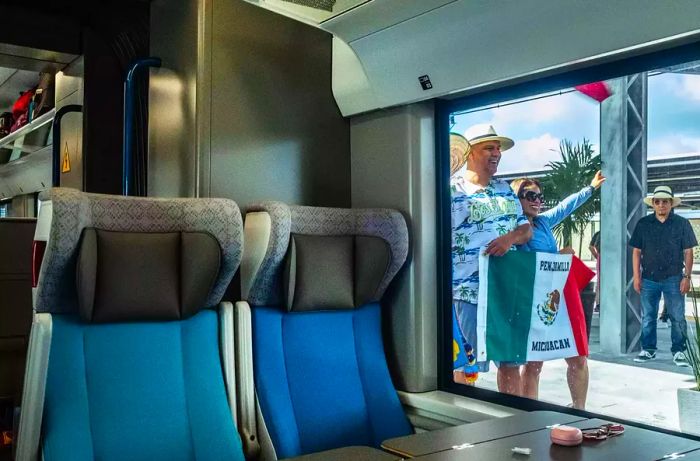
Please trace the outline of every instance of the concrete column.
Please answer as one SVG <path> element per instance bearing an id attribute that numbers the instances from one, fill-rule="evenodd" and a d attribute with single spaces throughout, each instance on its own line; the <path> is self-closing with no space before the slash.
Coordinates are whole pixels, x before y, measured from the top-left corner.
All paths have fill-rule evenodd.
<path id="1" fill-rule="evenodd" d="M 641 311 L 639 295 L 634 291 L 632 281 L 631 250 L 628 243 L 636 223 L 645 213 L 645 206 L 642 200 L 646 192 L 646 163 L 647 73 L 640 73 L 609 81 L 613 94 L 601 104 L 601 149 L 604 173 L 608 178 L 602 189 L 601 212 L 601 291 L 600 338 L 601 350 L 606 353 L 623 354 L 638 350 L 641 330 Z"/>

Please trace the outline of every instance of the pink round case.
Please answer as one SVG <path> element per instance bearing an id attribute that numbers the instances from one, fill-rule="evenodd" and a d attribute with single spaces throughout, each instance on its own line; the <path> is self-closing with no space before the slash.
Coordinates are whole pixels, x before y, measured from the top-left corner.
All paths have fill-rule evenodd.
<path id="1" fill-rule="evenodd" d="M 552 443 L 565 446 L 575 446 L 581 444 L 583 438 L 581 430 L 579 428 L 563 425 L 561 426 L 557 426 L 551 429 L 550 435 Z"/>

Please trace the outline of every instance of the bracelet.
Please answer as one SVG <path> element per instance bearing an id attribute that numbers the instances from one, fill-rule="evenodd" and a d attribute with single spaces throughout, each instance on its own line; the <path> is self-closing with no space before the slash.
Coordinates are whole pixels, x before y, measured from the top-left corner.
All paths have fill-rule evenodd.
<path id="1" fill-rule="evenodd" d="M 689 275 L 684 275 L 682 276 L 685 280 L 686 279 L 690 280 L 691 278 L 691 276 Z"/>

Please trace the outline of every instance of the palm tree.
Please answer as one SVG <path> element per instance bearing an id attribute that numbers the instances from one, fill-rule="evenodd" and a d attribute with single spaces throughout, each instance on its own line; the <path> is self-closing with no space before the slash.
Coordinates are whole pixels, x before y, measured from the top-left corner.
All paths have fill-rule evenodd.
<path id="1" fill-rule="evenodd" d="M 580 190 L 590 183 L 592 177 L 601 167 L 600 155 L 596 155 L 590 142 L 585 137 L 580 144 L 574 144 L 569 140 L 562 140 L 559 148 L 562 160 L 550 162 L 547 165 L 550 169 L 542 182 L 547 198 L 545 203 L 547 207 L 552 207 L 568 196 Z M 592 198 L 554 228 L 554 233 L 562 247 L 571 246 L 573 234 L 577 233 L 581 235 L 593 217 L 600 209 L 600 196 L 597 190 Z M 580 255 L 582 250 L 582 238 L 579 244 L 578 254 Z"/>

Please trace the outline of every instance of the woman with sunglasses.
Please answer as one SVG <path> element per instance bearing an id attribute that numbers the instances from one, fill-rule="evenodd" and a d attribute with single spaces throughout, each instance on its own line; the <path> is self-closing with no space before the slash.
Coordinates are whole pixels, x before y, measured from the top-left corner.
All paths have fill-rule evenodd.
<path id="1" fill-rule="evenodd" d="M 536 179 L 521 178 L 511 181 L 511 187 L 519 199 L 524 213 L 530 222 L 532 229 L 532 237 L 530 241 L 517 247 L 523 251 L 534 251 L 552 253 L 561 253 L 574 254 L 573 248 L 565 248 L 559 251 L 556 240 L 553 235 L 552 228 L 566 218 L 590 198 L 594 190 L 599 188 L 606 179 L 599 170 L 593 178 L 590 185 L 566 198 L 552 208 L 542 213 L 540 211 L 544 201 L 541 184 Z M 567 379 L 574 408 L 584 409 L 587 395 L 589 375 L 586 356 L 566 358 L 567 366 Z M 527 362 L 522 371 L 522 396 L 537 399 L 538 395 L 539 378 L 543 362 Z"/>

